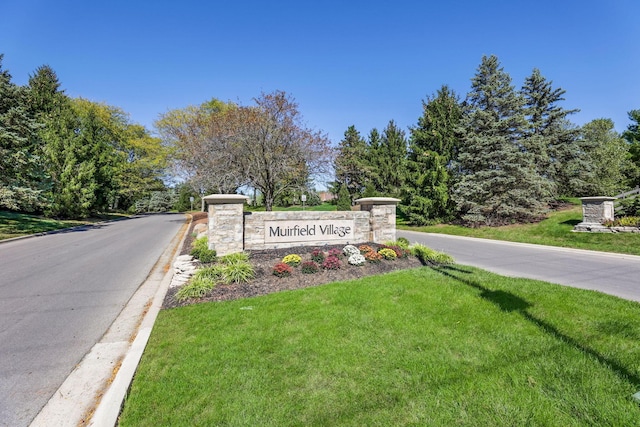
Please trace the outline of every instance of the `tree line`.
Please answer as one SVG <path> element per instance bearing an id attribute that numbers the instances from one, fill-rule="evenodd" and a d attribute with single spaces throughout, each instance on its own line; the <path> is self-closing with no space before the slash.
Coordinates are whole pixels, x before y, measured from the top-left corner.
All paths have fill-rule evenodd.
<path id="1" fill-rule="evenodd" d="M 0 54 L 0 209 L 40 213 L 57 217 L 78 218 L 109 210 L 136 211 L 190 208 L 190 195 L 243 192 L 259 196 L 269 211 L 276 205 L 291 204 L 304 191 L 309 204 L 319 203 L 313 178 L 329 174 L 336 177 L 328 189 L 339 196 L 339 207 L 348 210 L 356 197 L 389 196 L 402 199 L 401 211 L 414 225 L 454 220 L 474 225 L 533 221 L 541 216 L 550 205 L 563 196 L 612 195 L 640 184 L 640 109 L 629 112 L 632 125 L 620 136 L 609 119 L 597 119 L 579 128 L 569 118 L 578 110 L 561 107 L 565 90 L 556 87 L 535 68 L 518 91 L 495 56 L 483 57 L 464 101 L 446 85 L 422 102 L 422 114 L 407 133 L 392 120 L 380 131 L 374 128 L 365 137 L 351 125 L 337 147 L 332 147 L 326 135 L 306 127 L 294 98 L 282 91 L 261 94 L 248 105 L 211 99 L 199 105 L 167 111 L 154 123 L 159 138 L 142 126 L 131 122 L 124 111 L 112 106 L 66 95 L 55 72 L 48 66 L 39 67 L 24 86 L 15 85 L 9 72 L 3 69 Z"/>
<path id="2" fill-rule="evenodd" d="M 3 55 L 0 54 L 0 208 L 29 213 L 43 213 L 51 217 L 82 218 L 111 209 L 127 210 L 151 196 L 152 192 L 165 190 L 164 177 L 167 160 L 167 149 L 159 138 L 154 138 L 143 126 L 131 123 L 126 113 L 118 108 L 80 98 L 72 98 L 66 95 L 53 69 L 47 65 L 37 68 L 23 87 L 13 83 L 11 74 L 2 67 Z"/>
<path id="3" fill-rule="evenodd" d="M 563 197 L 597 195 L 615 195 L 626 189 L 640 185 L 640 109 L 628 112 L 632 123 L 622 135 L 617 134 L 610 119 L 596 119 L 578 128 L 568 118 L 579 110 L 561 107 L 565 90 L 557 88 L 536 69 L 525 80 L 521 88 L 517 91 L 496 56 L 484 56 L 471 82 L 471 89 L 463 101 L 446 84 L 423 102 L 423 111 L 416 125 L 410 128 L 408 137 L 392 120 L 381 133 L 374 127 L 365 139 L 353 125 L 348 128 L 337 148 L 333 192 L 348 198 L 347 204 L 358 197 L 383 195 L 402 199 L 401 209 L 411 223 L 421 225 L 454 220 L 470 225 L 497 225 L 538 220 L 552 203 Z"/>

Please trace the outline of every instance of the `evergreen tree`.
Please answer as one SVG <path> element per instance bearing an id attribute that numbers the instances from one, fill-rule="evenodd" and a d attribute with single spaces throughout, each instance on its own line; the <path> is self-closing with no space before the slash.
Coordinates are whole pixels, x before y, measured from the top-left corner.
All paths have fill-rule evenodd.
<path id="1" fill-rule="evenodd" d="M 407 180 L 404 190 L 404 211 L 410 222 L 419 225 L 427 224 L 447 219 L 451 216 L 453 206 L 450 199 L 450 190 L 451 178 L 448 166 L 457 151 L 458 137 L 456 133 L 461 116 L 461 111 L 458 98 L 447 86 L 443 86 L 434 97 L 430 97 L 423 101 L 423 114 L 418 120 L 418 126 L 411 128 L 411 132 L 407 165 Z"/>
<path id="2" fill-rule="evenodd" d="M 522 144 L 525 150 L 532 155 L 537 173 L 548 181 L 555 197 L 562 195 L 568 196 L 578 194 L 584 191 L 587 177 L 592 170 L 588 157 L 578 138 L 579 130 L 568 121 L 568 116 L 580 110 L 566 110 L 558 105 L 566 91 L 560 88 L 552 88 L 552 82 L 545 79 L 538 69 L 534 69 L 531 76 L 527 77 L 521 91 L 525 101 L 524 113 L 528 120 L 528 126 L 522 138 Z"/>
<path id="3" fill-rule="evenodd" d="M 462 131 L 457 162 L 459 177 L 454 187 L 453 198 L 462 219 L 469 223 L 494 225 L 518 221 L 529 221 L 537 218 L 544 213 L 550 194 L 548 182 L 537 173 L 531 154 L 524 150 L 521 140 L 527 125 L 523 110 L 524 100 L 513 88 L 510 77 L 499 64 L 497 56 L 484 57 L 472 81 L 472 89 L 468 95 L 462 120 Z"/>
<path id="4" fill-rule="evenodd" d="M 407 141 L 405 136 L 405 132 L 398 128 L 392 119 L 384 130 L 380 139 L 380 144 L 375 152 L 376 162 L 378 166 L 377 175 L 379 179 L 379 187 L 376 189 L 385 196 L 399 197 L 406 178 Z"/>
<path id="5" fill-rule="evenodd" d="M 365 141 L 360 134 L 352 124 L 345 132 L 344 137 L 338 147 L 338 151 L 334 165 L 337 183 L 346 186 L 352 201 L 360 197 L 365 187 L 370 168 L 367 162 L 367 146 Z"/>
<path id="6" fill-rule="evenodd" d="M 379 154 L 381 150 L 381 136 L 379 132 L 375 127 L 369 133 L 367 140 L 367 148 L 366 152 L 367 157 L 366 162 L 369 166 L 368 176 L 366 178 L 366 183 L 363 196 L 366 197 L 380 196 L 383 191 L 383 182 L 380 174 L 383 167 L 382 162 L 385 160 Z"/>
<path id="7" fill-rule="evenodd" d="M 628 113 L 629 118 L 632 122 L 627 128 L 623 134 L 623 137 L 629 145 L 628 144 L 630 165 L 627 174 L 628 184 L 633 187 L 640 186 L 640 110 L 633 110 Z"/>
<path id="8" fill-rule="evenodd" d="M 337 207 L 337 211 L 347 211 L 351 210 L 351 198 L 347 189 L 345 185 L 340 185 L 340 188 L 338 192 Z"/>
<path id="9" fill-rule="evenodd" d="M 589 187 L 591 195 L 614 196 L 627 188 L 624 172 L 630 167 L 630 163 L 628 147 L 623 138 L 615 131 L 613 120 L 602 118 L 593 120 L 582 127 L 581 134 L 586 146 L 591 147 L 589 155 L 595 171 Z"/>
<path id="10" fill-rule="evenodd" d="M 28 108 L 27 89 L 14 84 L 8 71 L 2 69 L 3 54 L 0 54 L 0 207 L 14 210 L 31 211 L 39 209 L 40 205 L 40 193 L 34 178 L 37 174 L 38 166 L 32 148 L 32 142 L 39 126 Z"/>

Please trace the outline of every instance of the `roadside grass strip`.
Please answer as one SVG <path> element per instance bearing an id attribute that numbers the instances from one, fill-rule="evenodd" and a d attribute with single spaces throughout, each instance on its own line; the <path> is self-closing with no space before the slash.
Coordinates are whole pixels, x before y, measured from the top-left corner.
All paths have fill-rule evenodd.
<path id="1" fill-rule="evenodd" d="M 569 209 L 550 213 L 548 218 L 538 223 L 528 224 L 519 224 L 497 227 L 483 227 L 473 228 L 444 224 L 420 227 L 414 227 L 403 225 L 398 225 L 398 229 L 472 237 L 564 247 L 610 252 L 640 255 L 640 233 L 598 233 L 572 232 L 574 226 L 582 221 L 582 211 L 580 206 L 575 205 Z"/>
<path id="2" fill-rule="evenodd" d="M 638 425 L 640 405 L 633 397 L 640 387 L 640 304 L 591 291 L 569 288 L 533 280 L 508 278 L 466 266 L 454 265 L 433 268 L 426 267 L 236 301 L 201 304 L 161 311 L 120 417 L 120 426 L 226 426 L 429 425 L 500 426 L 527 425 L 563 426 Z"/>

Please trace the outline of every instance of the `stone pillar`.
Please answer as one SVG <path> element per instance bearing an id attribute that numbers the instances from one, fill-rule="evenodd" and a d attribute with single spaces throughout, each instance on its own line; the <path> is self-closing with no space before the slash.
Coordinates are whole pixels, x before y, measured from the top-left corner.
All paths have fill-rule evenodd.
<path id="1" fill-rule="evenodd" d="M 598 196 L 596 197 L 587 197 L 581 198 L 583 214 L 583 221 L 574 227 L 574 231 L 597 231 L 600 229 L 607 229 L 602 224 L 607 221 L 614 221 L 614 203 L 615 197 Z"/>
<path id="2" fill-rule="evenodd" d="M 244 248 L 244 235 L 243 212 L 244 203 L 248 200 L 247 196 L 232 194 L 215 194 L 204 197 L 204 200 L 208 207 L 208 241 L 209 249 L 215 249 L 218 256 L 222 256 L 232 253 L 242 252 Z"/>
<path id="3" fill-rule="evenodd" d="M 370 240 L 375 243 L 382 243 L 386 241 L 396 241 L 396 209 L 397 205 L 401 200 L 393 198 L 379 197 L 371 197 L 369 198 L 362 198 L 355 201 L 360 207 L 360 211 L 366 211 L 370 213 L 370 222 L 371 232 Z"/>

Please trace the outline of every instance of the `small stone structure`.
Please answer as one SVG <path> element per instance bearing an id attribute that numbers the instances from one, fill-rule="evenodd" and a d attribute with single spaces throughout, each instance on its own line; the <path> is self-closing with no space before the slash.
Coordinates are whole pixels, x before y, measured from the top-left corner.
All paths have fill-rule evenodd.
<path id="1" fill-rule="evenodd" d="M 284 212 L 243 212 L 243 206 L 248 197 L 240 195 L 224 195 L 216 194 L 204 197 L 208 210 L 208 240 L 210 249 L 215 249 L 220 256 L 245 250 L 258 250 L 304 246 L 321 246 L 327 244 L 339 244 L 369 242 L 380 243 L 396 239 L 396 209 L 399 199 L 379 197 L 356 199 L 360 211 L 334 211 L 330 212 L 308 211 Z"/>
<path id="2" fill-rule="evenodd" d="M 612 232 L 611 227 L 607 227 L 603 225 L 606 221 L 614 221 L 614 203 L 615 197 L 598 196 L 596 197 L 581 197 L 583 214 L 583 221 L 575 226 L 573 231 L 588 232 Z"/>

